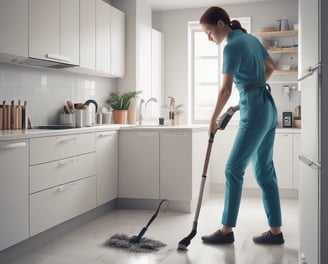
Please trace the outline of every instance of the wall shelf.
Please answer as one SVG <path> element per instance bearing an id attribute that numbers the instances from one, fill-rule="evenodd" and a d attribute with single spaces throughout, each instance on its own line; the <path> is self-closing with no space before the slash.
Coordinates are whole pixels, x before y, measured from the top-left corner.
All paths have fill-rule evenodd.
<path id="1" fill-rule="evenodd" d="M 255 36 L 260 37 L 283 37 L 298 36 L 298 30 L 289 30 L 287 31 L 269 31 L 257 32 L 253 33 Z"/>
<path id="2" fill-rule="evenodd" d="M 275 70 L 274 73 L 275 74 L 287 75 L 288 74 L 297 74 L 298 72 L 298 70 Z"/>
<path id="3" fill-rule="evenodd" d="M 296 47 L 293 47 L 289 48 L 271 48 L 267 49 L 268 52 L 272 54 L 276 54 L 289 53 L 298 53 L 298 48 Z"/>

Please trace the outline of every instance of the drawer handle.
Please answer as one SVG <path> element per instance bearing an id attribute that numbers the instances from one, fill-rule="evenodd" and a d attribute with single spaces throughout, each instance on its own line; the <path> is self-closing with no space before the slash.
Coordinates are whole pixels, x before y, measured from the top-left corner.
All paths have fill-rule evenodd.
<path id="1" fill-rule="evenodd" d="M 68 160 L 62 160 L 58 162 L 58 167 L 61 167 L 70 163 L 73 163 L 74 161 L 74 159 L 70 159 Z"/>
<path id="2" fill-rule="evenodd" d="M 78 139 L 76 137 L 73 137 L 69 138 L 59 139 L 58 138 L 57 143 L 61 144 L 59 143 L 62 143 L 75 140 Z"/>
<path id="3" fill-rule="evenodd" d="M 114 135 L 116 133 L 103 133 L 99 134 L 99 137 L 110 137 Z"/>
<path id="4" fill-rule="evenodd" d="M 65 189 L 63 185 L 62 185 L 58 187 L 57 186 L 56 192 L 61 192 L 65 190 L 63 189 Z"/>
<path id="5" fill-rule="evenodd" d="M 26 142 L 17 142 L 15 143 L 11 143 L 4 146 L 3 149 L 12 149 L 26 147 Z"/>

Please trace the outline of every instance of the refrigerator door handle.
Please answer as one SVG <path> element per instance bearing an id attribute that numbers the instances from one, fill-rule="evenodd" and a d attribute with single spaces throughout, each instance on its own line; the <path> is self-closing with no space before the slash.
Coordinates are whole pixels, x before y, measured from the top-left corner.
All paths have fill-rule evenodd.
<path id="1" fill-rule="evenodd" d="M 316 170 L 320 170 L 321 169 L 321 165 L 320 164 L 316 164 L 316 163 L 312 161 L 308 158 L 303 155 L 300 155 L 298 156 L 300 161 L 301 161 L 308 166 Z"/>
<path id="2" fill-rule="evenodd" d="M 322 65 L 323 64 L 319 63 L 318 64 L 308 67 L 308 69 L 307 69 L 305 74 L 297 80 L 298 82 L 303 80 L 310 76 L 317 70 L 318 70 L 320 74 L 320 69 Z"/>

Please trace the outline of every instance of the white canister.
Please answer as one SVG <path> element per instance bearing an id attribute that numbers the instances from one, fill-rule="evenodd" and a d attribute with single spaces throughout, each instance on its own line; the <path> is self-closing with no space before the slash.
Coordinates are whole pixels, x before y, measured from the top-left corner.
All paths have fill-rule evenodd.
<path id="1" fill-rule="evenodd" d="M 75 113 L 68 114 L 66 113 L 61 113 L 60 116 L 60 123 L 61 125 L 65 125 L 74 127 L 75 125 Z"/>
<path id="2" fill-rule="evenodd" d="M 82 109 L 76 109 L 75 111 L 75 115 L 76 127 L 78 127 L 79 128 L 84 126 L 84 110 Z"/>
<path id="3" fill-rule="evenodd" d="M 105 124 L 109 124 L 113 123 L 111 121 L 112 117 L 112 113 L 110 112 L 103 112 L 102 115 L 102 123 Z"/>

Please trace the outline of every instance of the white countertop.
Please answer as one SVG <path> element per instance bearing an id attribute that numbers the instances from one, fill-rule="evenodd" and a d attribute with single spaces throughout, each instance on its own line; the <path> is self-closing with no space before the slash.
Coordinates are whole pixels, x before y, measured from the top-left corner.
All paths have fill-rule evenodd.
<path id="1" fill-rule="evenodd" d="M 176 132 L 187 131 L 185 132 L 207 131 L 208 127 L 209 126 L 205 124 L 201 125 L 188 125 L 170 126 L 166 126 L 140 125 L 142 126 L 135 125 L 131 125 L 112 124 L 108 125 L 98 125 L 90 127 L 77 128 L 67 129 L 39 129 L 17 130 L 0 130 L 0 141 L 10 140 L 25 139 L 35 138 L 49 136 L 55 136 L 76 134 L 97 132 L 106 131 L 119 131 L 117 130 L 126 131 L 132 130 L 145 131 L 165 131 Z M 293 128 L 277 128 L 276 133 L 286 133 L 290 134 L 297 133 L 301 133 L 301 129 Z"/>

